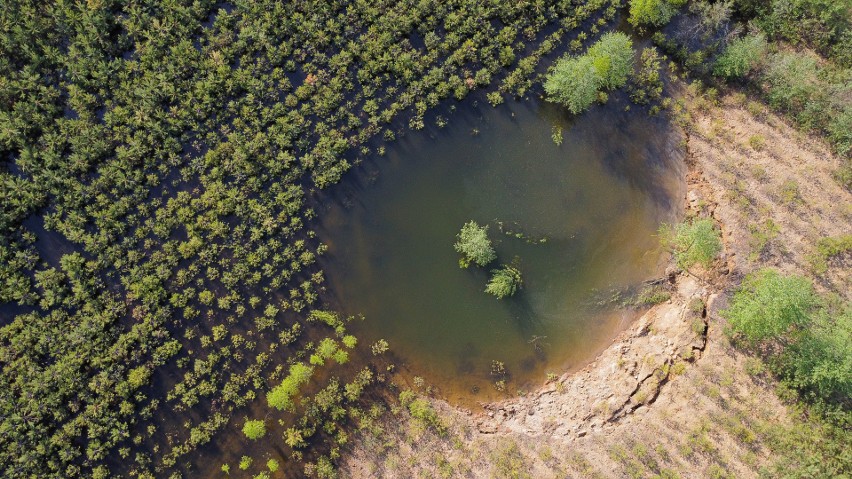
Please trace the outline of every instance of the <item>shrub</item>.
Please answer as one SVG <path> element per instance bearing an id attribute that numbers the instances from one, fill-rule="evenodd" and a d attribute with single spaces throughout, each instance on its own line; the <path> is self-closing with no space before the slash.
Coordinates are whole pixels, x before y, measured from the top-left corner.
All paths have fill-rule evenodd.
<path id="1" fill-rule="evenodd" d="M 601 87 L 608 89 L 616 89 L 626 84 L 628 77 L 632 70 L 634 53 L 631 40 L 626 34 L 619 32 L 612 32 L 602 35 L 600 39 L 588 49 L 586 56 L 592 57 L 596 70 L 601 78 Z"/>
<path id="2" fill-rule="evenodd" d="M 520 271 L 512 266 L 505 265 L 499 269 L 492 270 L 492 277 L 486 287 L 485 292 L 493 295 L 500 299 L 514 295 L 517 290 L 522 284 L 522 279 Z"/>
<path id="3" fill-rule="evenodd" d="M 741 335 L 751 344 L 778 338 L 793 326 L 802 326 L 809 322 L 809 315 L 818 302 L 810 282 L 803 277 L 793 276 L 786 277 L 771 269 L 763 269 L 747 276 L 733 298 L 730 307 L 721 313 L 729 321 L 734 332 Z"/>
<path id="4" fill-rule="evenodd" d="M 818 121 L 806 114 L 806 107 L 814 108 L 813 102 L 818 101 L 822 89 L 819 77 L 819 69 L 816 57 L 809 55 L 792 52 L 783 52 L 770 56 L 764 77 L 769 88 L 767 98 L 772 106 L 794 115 L 801 125 L 808 128 L 813 128 Z"/>
<path id="5" fill-rule="evenodd" d="M 264 420 L 247 420 L 242 429 L 242 431 L 247 438 L 251 440 L 256 440 L 265 436 L 266 432 L 266 428 Z"/>
<path id="6" fill-rule="evenodd" d="M 457 241 L 454 246 L 455 250 L 463 255 L 460 261 L 460 266 L 466 268 L 472 262 L 480 266 L 485 266 L 497 258 L 491 242 L 487 235 L 488 226 L 480 226 L 474 221 L 470 221 L 463 226 L 460 232 L 457 236 Z"/>
<path id="7" fill-rule="evenodd" d="M 428 400 L 419 397 L 409 389 L 401 392 L 399 398 L 402 405 L 407 408 L 409 412 L 418 424 L 424 427 L 432 427 L 441 434 L 446 429 L 437 413 L 431 405 Z"/>
<path id="8" fill-rule="evenodd" d="M 671 293 L 661 287 L 650 287 L 642 290 L 635 302 L 640 305 L 653 305 L 668 301 L 671 297 Z"/>
<path id="9" fill-rule="evenodd" d="M 785 38 L 794 43 L 806 43 L 824 53 L 837 54 L 843 52 L 844 48 L 848 49 L 850 45 L 844 45 L 844 41 L 849 38 L 848 33 L 850 26 L 850 13 L 852 9 L 852 0 L 774 0 L 758 10 L 763 10 L 759 23 L 761 27 L 772 35 Z"/>
<path id="10" fill-rule="evenodd" d="M 848 401 L 852 396 L 852 308 L 847 307 L 841 314 L 829 315 L 825 310 L 817 314 L 807 328 L 788 349 L 784 354 L 782 367 L 785 378 L 794 388 L 813 392 L 817 397 L 829 400 Z"/>
<path id="11" fill-rule="evenodd" d="M 545 80 L 544 87 L 548 100 L 564 105 L 574 114 L 578 114 L 589 108 L 598 97 L 598 93 L 602 88 L 611 89 L 619 88 L 625 84 L 633 64 L 633 55 L 632 42 L 623 32 L 606 33 L 590 48 L 586 54 L 578 57 L 566 56 L 559 60 Z"/>
<path id="12" fill-rule="evenodd" d="M 722 249 L 721 235 L 712 220 L 706 218 L 687 222 L 683 222 L 673 227 L 664 224 L 660 229 L 660 234 L 663 245 L 671 249 L 678 266 L 683 269 L 688 269 L 697 263 L 706 267 L 710 266 Z"/>
<path id="13" fill-rule="evenodd" d="M 840 155 L 848 156 L 852 151 L 852 105 L 847 104 L 843 111 L 830 120 L 828 127 L 829 139 L 835 147 Z M 844 186 L 850 187 L 848 184 Z"/>
<path id="14" fill-rule="evenodd" d="M 828 268 L 828 260 L 833 257 L 852 251 L 852 233 L 835 237 L 826 237 L 822 238 L 818 241 L 816 251 L 812 254 L 808 256 L 813 270 L 817 274 L 824 274 Z"/>
<path id="15" fill-rule="evenodd" d="M 663 84 L 660 73 L 661 62 L 662 58 L 656 48 L 650 47 L 642 50 L 638 70 L 633 74 L 630 89 L 630 96 L 632 101 L 637 104 L 643 105 L 660 99 L 663 91 Z"/>
<path id="16" fill-rule="evenodd" d="M 574 114 L 578 114 L 589 108 L 597 98 L 597 94 L 600 84 L 600 78 L 591 59 L 585 55 L 580 57 L 567 57 L 559 60 L 545 81 L 544 88 L 549 101 L 561 104 Z"/>
<path id="17" fill-rule="evenodd" d="M 797 276 L 783 276 L 773 269 L 763 269 L 747 276 L 732 299 L 730 307 L 720 313 L 730 322 L 732 332 L 746 339 L 746 344 L 769 353 L 768 365 L 785 383 L 817 400 L 844 403 L 852 396 L 852 309 L 848 304 L 828 306 L 815 292 L 809 279 Z"/>
<path id="18" fill-rule="evenodd" d="M 290 366 L 289 375 L 277 386 L 267 393 L 267 401 L 270 406 L 280 410 L 292 411 L 294 406 L 293 402 L 293 398 L 299 391 L 299 387 L 309 381 L 313 373 L 313 368 L 302 363 L 296 363 Z"/>
<path id="19" fill-rule="evenodd" d="M 630 0 L 628 21 L 635 26 L 645 25 L 660 26 L 668 23 L 678 10 L 685 2 L 685 0 Z"/>
<path id="20" fill-rule="evenodd" d="M 743 77 L 756 68 L 766 54 L 768 46 L 764 35 L 756 34 L 733 40 L 726 48 L 716 61 L 713 70 L 713 75 L 724 77 L 729 79 Z"/>

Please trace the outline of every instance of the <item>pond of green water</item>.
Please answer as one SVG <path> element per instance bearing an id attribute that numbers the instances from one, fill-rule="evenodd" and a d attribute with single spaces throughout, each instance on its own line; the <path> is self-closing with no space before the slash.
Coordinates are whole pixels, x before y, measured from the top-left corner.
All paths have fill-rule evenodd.
<path id="1" fill-rule="evenodd" d="M 613 99 L 571 122 L 559 107 L 533 101 L 510 103 L 494 109 L 485 103 L 451 115 L 447 128 L 409 134 L 391 145 L 386 155 L 367 161 L 325 201 L 318 232 L 330 249 L 323 261 L 332 305 L 347 314 L 363 314 L 367 319 L 352 326 L 363 341 L 387 340 L 405 369 L 433 384 L 450 400 L 486 400 L 541 384 L 547 372 L 562 372 L 586 363 L 639 313 L 604 300 L 660 274 L 664 258 L 655 235 L 661 223 L 676 220 L 685 190 L 683 158 L 679 137 L 665 121 L 640 111 L 624 112 L 624 103 Z M 487 226 L 499 259 L 488 268 L 461 269 L 453 245 L 460 227 L 470 219 Z M 515 296 L 500 300 L 484 293 L 489 268 L 515 261 L 524 276 L 524 288 Z M 492 361 L 503 361 L 508 374 L 506 393 L 495 392 Z M 554 126 L 562 128 L 563 144 L 558 147 L 553 138 Z"/>

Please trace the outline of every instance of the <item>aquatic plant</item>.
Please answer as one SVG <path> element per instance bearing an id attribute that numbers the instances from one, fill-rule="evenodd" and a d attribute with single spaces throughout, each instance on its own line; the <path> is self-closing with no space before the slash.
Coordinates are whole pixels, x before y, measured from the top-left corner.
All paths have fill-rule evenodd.
<path id="1" fill-rule="evenodd" d="M 500 299 L 514 295 L 518 289 L 522 286 L 522 279 L 521 272 L 515 267 L 504 264 L 501 268 L 492 270 L 492 276 L 486 287 L 485 292 L 493 295 Z"/>
<path id="2" fill-rule="evenodd" d="M 266 433 L 266 426 L 264 420 L 247 420 L 244 425 L 242 429 L 243 433 L 248 439 L 255 440 L 262 438 Z"/>
<path id="3" fill-rule="evenodd" d="M 457 236 L 457 241 L 454 245 L 455 250 L 463 255 L 459 261 L 460 267 L 465 268 L 472 263 L 482 267 L 486 266 L 496 259 L 496 254 L 493 248 L 492 243 L 487 234 L 488 226 L 480 226 L 474 221 L 470 221 L 462 227 L 460 232 Z"/>

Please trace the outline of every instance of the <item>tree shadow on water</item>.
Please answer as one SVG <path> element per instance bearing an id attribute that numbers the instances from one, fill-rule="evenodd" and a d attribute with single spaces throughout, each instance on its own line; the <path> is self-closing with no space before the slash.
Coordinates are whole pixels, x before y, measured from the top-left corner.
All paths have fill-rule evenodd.
<path id="1" fill-rule="evenodd" d="M 528 339 L 542 333 L 544 329 L 543 324 L 540 317 L 534 312 L 527 296 L 522 290 L 519 293 L 512 297 L 505 300 L 510 311 L 510 313 L 521 336 Z"/>

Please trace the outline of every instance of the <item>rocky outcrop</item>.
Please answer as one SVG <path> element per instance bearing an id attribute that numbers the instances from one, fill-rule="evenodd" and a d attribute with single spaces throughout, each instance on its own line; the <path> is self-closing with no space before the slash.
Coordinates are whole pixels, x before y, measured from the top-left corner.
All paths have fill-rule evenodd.
<path id="1" fill-rule="evenodd" d="M 688 363 L 696 360 L 704 350 L 707 336 L 706 303 L 715 299 L 694 277 L 682 274 L 669 276 L 674 293 L 668 302 L 653 307 L 590 364 L 580 371 L 566 374 L 534 393 L 523 398 L 484 405 L 485 411 L 478 419 L 477 425 L 480 433 L 505 433 L 512 432 L 525 434 L 581 437 L 592 431 L 612 424 L 654 402 L 663 386 Z"/>

